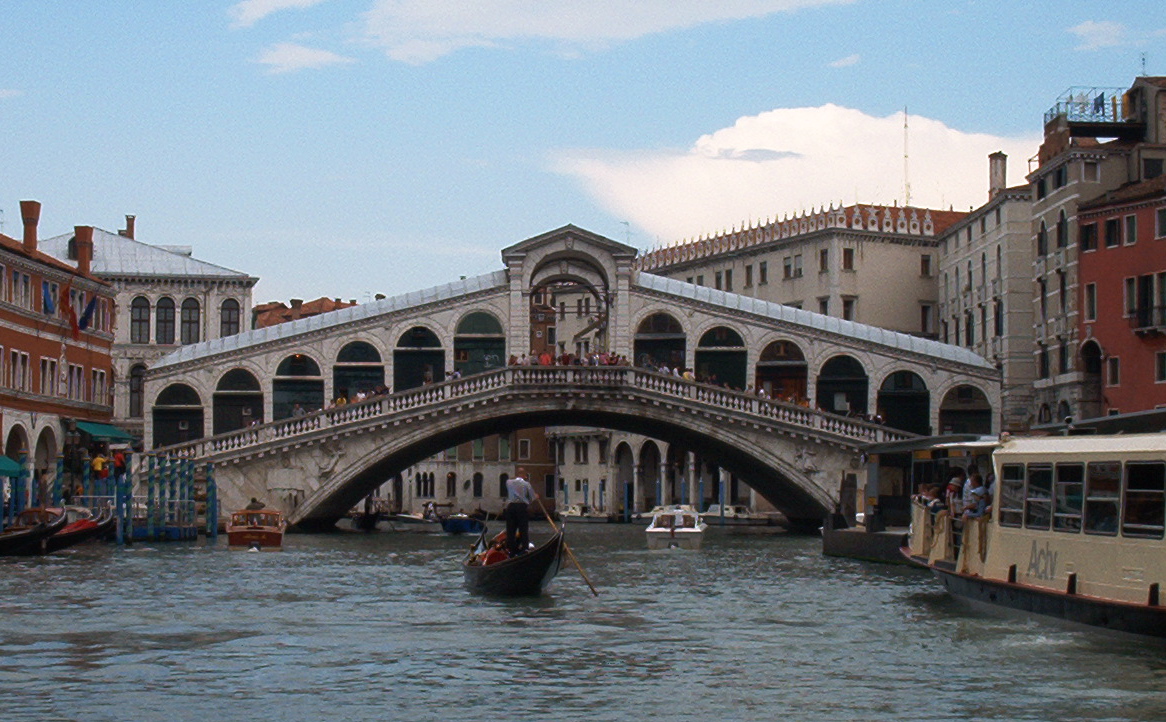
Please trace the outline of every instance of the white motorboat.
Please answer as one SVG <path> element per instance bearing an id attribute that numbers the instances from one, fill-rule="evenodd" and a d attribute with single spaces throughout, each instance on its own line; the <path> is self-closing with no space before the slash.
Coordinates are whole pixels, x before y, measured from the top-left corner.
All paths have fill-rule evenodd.
<path id="1" fill-rule="evenodd" d="M 610 517 L 605 513 L 597 510 L 589 505 L 577 504 L 572 504 L 567 506 L 561 514 L 562 521 L 572 523 L 607 523 Z"/>
<path id="2" fill-rule="evenodd" d="M 700 548 L 704 532 L 707 526 L 693 507 L 686 505 L 659 506 L 653 513 L 652 520 L 646 530 L 648 548 L 652 550 L 676 548 L 694 550 Z"/>
<path id="3" fill-rule="evenodd" d="M 703 515 L 705 520 L 714 525 L 722 524 L 722 515 L 724 525 L 741 526 L 759 526 L 768 525 L 772 523 L 768 515 L 753 512 L 747 505 L 726 505 L 722 508 L 721 504 L 711 504 Z"/>

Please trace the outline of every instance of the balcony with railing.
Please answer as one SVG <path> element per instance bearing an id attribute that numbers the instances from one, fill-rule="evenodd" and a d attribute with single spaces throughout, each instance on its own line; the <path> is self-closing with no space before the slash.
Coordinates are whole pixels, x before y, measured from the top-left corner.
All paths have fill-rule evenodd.
<path id="1" fill-rule="evenodd" d="M 1137 335 L 1154 335 L 1166 333 L 1166 306 L 1156 305 L 1158 306 L 1140 306 L 1129 317 L 1130 324 Z"/>

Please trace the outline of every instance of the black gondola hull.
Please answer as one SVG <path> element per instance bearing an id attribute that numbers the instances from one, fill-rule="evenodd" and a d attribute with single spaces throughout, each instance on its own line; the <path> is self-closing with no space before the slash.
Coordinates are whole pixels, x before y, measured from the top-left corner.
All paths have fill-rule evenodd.
<path id="1" fill-rule="evenodd" d="M 47 553 L 49 553 L 80 544 L 93 539 L 102 539 L 115 528 L 116 518 L 108 508 L 95 522 L 95 526 L 89 527 L 74 531 L 60 531 L 47 537 L 45 544 Z"/>
<path id="2" fill-rule="evenodd" d="M 495 564 L 484 566 L 472 564 L 475 552 L 471 551 L 463 563 L 464 584 L 471 592 L 488 596 L 540 596 L 560 570 L 564 551 L 563 533 L 559 531 L 549 541 L 525 554 Z M 484 528 L 477 548 L 483 548 L 485 532 Z"/>
<path id="3" fill-rule="evenodd" d="M 68 523 L 67 515 L 63 513 L 48 522 L 42 522 L 22 528 L 7 529 L 0 533 L 0 556 L 27 556 L 47 553 L 47 538 L 63 528 Z"/>

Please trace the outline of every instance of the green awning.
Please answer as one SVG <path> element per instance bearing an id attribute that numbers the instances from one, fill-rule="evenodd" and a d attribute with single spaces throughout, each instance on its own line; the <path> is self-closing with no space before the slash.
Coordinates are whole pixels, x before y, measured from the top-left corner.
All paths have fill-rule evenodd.
<path id="1" fill-rule="evenodd" d="M 93 440 L 119 442 L 133 442 L 133 436 L 119 428 L 112 425 L 93 422 L 77 421 L 76 424 L 77 429 L 89 435 Z"/>
<path id="2" fill-rule="evenodd" d="M 0 476 L 6 476 L 11 477 L 19 475 L 21 473 L 22 469 L 19 463 L 6 456 L 0 456 Z"/>

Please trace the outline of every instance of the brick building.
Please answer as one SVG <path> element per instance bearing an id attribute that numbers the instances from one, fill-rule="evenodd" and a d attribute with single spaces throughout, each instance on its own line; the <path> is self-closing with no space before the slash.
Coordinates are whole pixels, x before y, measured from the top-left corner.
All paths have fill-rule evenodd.
<path id="1" fill-rule="evenodd" d="M 1098 399 L 1100 415 L 1137 412 L 1166 407 L 1166 174 L 1125 186 L 1078 207 L 1079 252 L 1078 261 L 1081 355 L 1087 397 Z"/>
<path id="2" fill-rule="evenodd" d="M 35 201 L 20 202 L 24 237 L 20 240 L 0 234 L 0 421 L 4 441 L 5 471 L 11 471 L 13 461 L 38 480 L 55 470 L 58 456 L 66 454 L 71 458 L 90 442 L 120 436 L 109 424 L 112 413 L 111 396 L 114 292 L 109 285 L 92 275 L 93 227 L 76 227 L 69 239 L 79 259 L 75 268 L 39 250 L 37 234 L 42 204 Z"/>
<path id="3" fill-rule="evenodd" d="M 1066 418 L 1079 419 L 1100 416 L 1108 403 L 1103 397 L 1096 362 L 1096 345 L 1086 346 L 1079 332 L 1094 325 L 1084 323 L 1078 302 L 1084 298 L 1079 276 L 1081 255 L 1099 242 L 1082 228 L 1078 209 L 1112 191 L 1159 177 L 1166 162 L 1166 77 L 1138 77 L 1130 88 L 1069 88 L 1044 115 L 1044 139 L 1036 156 L 1031 160 L 1028 179 L 1032 187 L 1033 301 L 1034 350 L 1037 372 L 1033 392 L 1038 424 L 1061 424 Z M 1139 254 L 1144 243 L 1131 253 Z"/>

